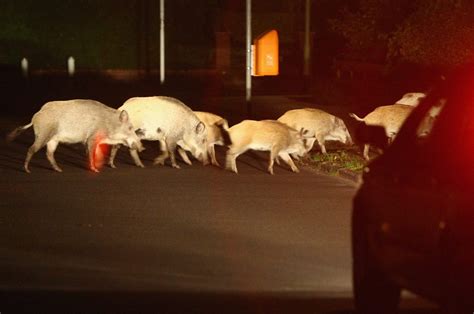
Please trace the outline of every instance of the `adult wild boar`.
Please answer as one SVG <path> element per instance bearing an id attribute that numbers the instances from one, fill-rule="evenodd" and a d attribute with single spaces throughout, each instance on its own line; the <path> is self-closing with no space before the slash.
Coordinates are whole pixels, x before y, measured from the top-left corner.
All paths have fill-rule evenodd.
<path id="1" fill-rule="evenodd" d="M 212 113 L 199 111 L 194 111 L 198 118 L 205 124 L 207 131 L 207 154 L 211 159 L 211 163 L 216 166 L 219 166 L 215 153 L 215 145 L 230 145 L 230 139 L 228 133 L 229 126 L 227 120 L 218 115 Z M 182 157 L 186 156 L 185 162 L 192 163 L 187 157 L 185 152 L 179 152 Z M 182 148 L 178 148 L 178 150 L 182 150 Z"/>
<path id="2" fill-rule="evenodd" d="M 316 140 L 317 140 L 323 154 L 326 154 L 325 141 L 330 140 L 338 141 L 347 144 L 351 144 L 352 140 L 347 128 L 343 120 L 333 115 L 321 110 L 313 108 L 305 108 L 301 109 L 289 110 L 277 120 L 297 130 L 303 129 L 308 130 L 310 135 L 311 134 L 315 136 L 306 143 L 308 153 L 311 150 Z"/>
<path id="3" fill-rule="evenodd" d="M 407 117 L 410 115 L 414 107 L 409 105 L 396 104 L 392 105 L 382 106 L 378 107 L 363 118 L 358 117 L 356 114 L 352 113 L 349 114 L 350 116 L 358 121 L 363 122 L 367 125 L 380 126 L 384 128 L 389 144 L 393 141 Z M 364 150 L 363 155 L 365 159 L 369 160 L 369 144 L 364 144 Z"/>
<path id="4" fill-rule="evenodd" d="M 270 174 L 273 174 L 273 165 L 275 160 L 279 157 L 283 159 L 291 168 L 292 172 L 300 172 L 289 155 L 292 154 L 299 156 L 303 156 L 306 152 L 304 140 L 307 136 L 303 129 L 299 132 L 280 122 L 273 120 L 264 120 L 260 121 L 250 120 L 245 120 L 229 128 L 229 133 L 232 144 L 230 146 L 226 156 L 226 168 L 238 174 L 236 163 L 236 158 L 241 154 L 250 149 L 261 151 L 270 151 L 270 156 L 268 170 Z"/>
<path id="5" fill-rule="evenodd" d="M 126 111 L 119 111 L 94 100 L 80 99 L 61 101 L 52 101 L 45 104 L 32 118 L 31 123 L 17 128 L 8 135 L 8 140 L 12 140 L 23 131 L 33 126 L 35 135 L 35 140 L 28 151 L 24 165 L 25 171 L 29 173 L 29 163 L 33 155 L 39 150 L 46 145 L 47 149 L 46 155 L 54 170 L 62 172 L 54 157 L 54 153 L 59 143 L 82 143 L 86 144 L 89 160 L 89 166 L 92 171 L 98 172 L 94 157 L 100 145 L 105 144 L 113 145 L 122 144 L 136 150 L 142 150 L 143 148 Z"/>
<path id="6" fill-rule="evenodd" d="M 171 97 L 159 96 L 153 96 L 149 97 L 135 97 L 127 100 L 119 109 L 126 110 L 129 114 L 131 122 L 136 128 L 139 135 L 142 140 L 159 141 L 162 154 L 154 159 L 154 164 L 164 165 L 165 160 L 170 158 L 173 168 L 180 168 L 175 159 L 175 151 L 178 145 L 183 148 L 191 152 L 193 156 L 204 163 L 208 163 L 207 150 L 207 131 L 205 126 L 191 109 L 179 100 Z M 136 150 L 130 149 L 131 155 L 136 165 L 140 167 L 144 167 Z M 110 167 L 115 167 L 114 160 L 118 146 L 112 148 L 109 163 Z M 189 160 L 186 155 L 182 159 Z"/>

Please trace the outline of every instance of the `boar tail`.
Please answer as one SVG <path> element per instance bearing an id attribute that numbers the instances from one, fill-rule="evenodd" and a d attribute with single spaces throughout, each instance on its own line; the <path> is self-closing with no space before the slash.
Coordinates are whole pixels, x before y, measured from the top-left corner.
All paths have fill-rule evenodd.
<path id="1" fill-rule="evenodd" d="M 349 113 L 349 116 L 357 120 L 357 121 L 364 122 L 366 121 L 364 119 L 359 117 L 355 114 L 353 113 Z"/>
<path id="2" fill-rule="evenodd" d="M 34 124 L 32 122 L 28 124 L 27 125 L 21 126 L 15 129 L 11 132 L 8 134 L 6 138 L 7 142 L 11 142 L 12 141 L 25 130 L 29 128 Z"/>
<path id="3" fill-rule="evenodd" d="M 222 136 L 224 143 L 225 146 L 229 146 L 233 144 L 232 143 L 229 132 L 228 131 L 228 125 L 226 120 L 222 120 L 226 122 L 224 123 L 217 123 L 215 124 L 219 129 L 222 135 Z"/>

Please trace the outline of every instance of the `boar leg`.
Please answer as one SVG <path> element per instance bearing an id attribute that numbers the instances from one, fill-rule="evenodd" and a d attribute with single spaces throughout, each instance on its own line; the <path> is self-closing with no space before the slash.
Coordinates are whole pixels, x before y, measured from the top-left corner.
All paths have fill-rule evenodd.
<path id="1" fill-rule="evenodd" d="M 308 138 L 304 140 L 306 149 L 306 153 L 310 152 L 312 149 L 316 140 L 316 138 Z M 318 143 L 319 145 L 319 142 Z"/>
<path id="2" fill-rule="evenodd" d="M 94 158 L 95 152 L 98 147 L 95 142 L 96 142 L 94 138 L 91 137 L 87 142 L 87 151 L 89 163 L 89 169 L 95 172 L 99 172 L 100 171 L 96 168 Z"/>
<path id="3" fill-rule="evenodd" d="M 278 148 L 274 146 L 271 150 L 270 152 L 270 156 L 268 169 L 269 173 L 273 175 L 274 174 L 273 169 L 273 167 L 275 159 L 279 160 L 278 159 L 278 155 L 279 157 L 278 150 L 279 150 Z"/>
<path id="4" fill-rule="evenodd" d="M 226 157 L 226 169 L 228 169 L 236 173 L 238 173 L 237 167 L 236 164 L 236 158 L 246 150 L 238 150 L 234 148 L 231 147 L 227 152 Z"/>
<path id="5" fill-rule="evenodd" d="M 277 165 L 280 165 L 280 161 L 278 155 L 275 157 L 275 163 L 276 161 Z"/>
<path id="6" fill-rule="evenodd" d="M 369 153 L 370 145 L 368 144 L 364 144 L 364 146 L 363 157 L 367 160 L 369 160 Z"/>
<path id="7" fill-rule="evenodd" d="M 164 166 L 165 164 L 165 160 L 168 159 L 169 155 L 168 150 L 168 146 L 164 140 L 159 140 L 160 144 L 161 155 L 157 156 L 153 162 L 154 165 L 159 165 Z"/>
<path id="8" fill-rule="evenodd" d="M 325 145 L 325 141 L 324 138 L 318 138 L 317 141 L 318 139 L 318 143 L 321 149 L 322 154 L 326 154 L 327 153 Z"/>
<path id="9" fill-rule="evenodd" d="M 49 136 L 42 136 L 41 134 L 37 135 L 37 137 L 35 133 L 35 139 L 34 143 L 30 146 L 29 150 L 28 150 L 24 165 L 24 168 L 27 173 L 30 173 L 29 166 L 30 161 L 33 155 L 42 148 L 49 139 Z"/>
<path id="10" fill-rule="evenodd" d="M 327 152 L 324 144 L 321 145 L 321 150 L 322 154 L 327 154 Z"/>
<path id="11" fill-rule="evenodd" d="M 211 157 L 211 164 L 219 167 L 220 166 L 216 158 L 215 151 L 215 149 L 214 144 L 208 146 L 208 155 L 212 156 Z"/>
<path id="12" fill-rule="evenodd" d="M 109 160 L 109 166 L 112 168 L 116 168 L 114 161 L 117 153 L 120 147 L 120 145 L 113 145 L 110 153 Z M 135 149 L 130 148 L 129 151 L 132 158 L 133 159 L 136 166 L 143 168 L 145 167 L 141 161 L 138 154 L 138 151 Z"/>
<path id="13" fill-rule="evenodd" d="M 109 158 L 109 163 L 108 163 L 111 168 L 116 168 L 115 164 L 114 163 L 115 158 L 118 151 L 120 147 L 120 145 L 112 145 L 112 146 Z"/>
<path id="14" fill-rule="evenodd" d="M 55 151 L 59 143 L 57 141 L 51 140 L 47 143 L 47 153 L 46 151 L 47 158 L 55 171 L 60 172 L 62 172 L 62 169 L 58 166 L 54 156 Z"/>
<path id="15" fill-rule="evenodd" d="M 159 140 L 160 145 L 160 149 L 162 154 L 154 159 L 154 165 L 160 164 L 158 165 L 163 165 L 165 164 L 165 160 L 169 157 L 169 154 L 168 147 L 165 140 L 161 139 L 163 140 Z"/>
<path id="16" fill-rule="evenodd" d="M 388 146 L 392 144 L 396 136 L 396 133 L 391 133 L 389 137 L 388 135 L 387 142 L 387 144 Z"/>
<path id="17" fill-rule="evenodd" d="M 130 154 L 135 163 L 136 166 L 143 168 L 145 168 L 145 166 L 144 165 L 140 159 L 137 149 L 130 149 Z"/>
<path id="18" fill-rule="evenodd" d="M 170 157 L 172 165 L 173 168 L 180 169 L 180 167 L 176 162 L 175 151 L 177 147 L 177 145 L 175 144 L 168 144 L 169 152 Z"/>
<path id="19" fill-rule="evenodd" d="M 27 173 L 30 173 L 29 167 L 29 163 L 32 157 L 41 147 L 39 147 L 34 144 L 31 146 L 30 146 L 29 150 L 28 150 L 24 165 L 24 168 Z"/>
<path id="20" fill-rule="evenodd" d="M 299 170 L 294 163 L 292 159 L 288 153 L 283 152 L 279 154 L 279 155 L 290 167 L 293 172 L 298 173 L 299 171 Z"/>
<path id="21" fill-rule="evenodd" d="M 295 152 L 294 154 L 290 154 L 290 156 L 293 158 L 291 159 L 299 160 L 300 158 Z M 277 159 L 278 161 L 278 158 Z"/>
<path id="22" fill-rule="evenodd" d="M 192 163 L 188 156 L 186 152 L 183 148 L 179 147 L 178 148 L 178 152 L 181 157 L 186 164 L 191 165 L 192 165 Z"/>
<path id="23" fill-rule="evenodd" d="M 177 165 L 174 151 L 176 148 L 176 144 L 172 145 L 169 143 L 167 143 L 166 139 L 164 140 L 159 140 L 160 144 L 160 148 L 163 154 L 155 158 L 154 163 L 155 164 L 164 165 L 165 161 L 168 157 L 171 159 L 172 167 L 175 168 L 179 169 L 180 167 L 181 166 Z"/>
<path id="24" fill-rule="evenodd" d="M 275 156 L 274 156 L 273 152 L 271 152 L 269 162 L 268 170 L 271 175 L 273 175 L 274 174 L 273 169 L 274 160 Z"/>

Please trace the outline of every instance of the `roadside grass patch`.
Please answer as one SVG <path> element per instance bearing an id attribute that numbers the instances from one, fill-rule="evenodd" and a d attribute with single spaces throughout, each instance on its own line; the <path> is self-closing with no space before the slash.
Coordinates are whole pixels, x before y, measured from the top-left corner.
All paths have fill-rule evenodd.
<path id="1" fill-rule="evenodd" d="M 310 153 L 305 159 L 300 161 L 307 166 L 309 166 L 321 171 L 328 173 L 332 175 L 338 175 L 342 172 L 351 172 L 355 174 L 361 174 L 366 163 L 363 157 L 356 150 L 350 149 L 337 149 L 339 150 L 329 151 L 326 155 L 319 152 Z"/>

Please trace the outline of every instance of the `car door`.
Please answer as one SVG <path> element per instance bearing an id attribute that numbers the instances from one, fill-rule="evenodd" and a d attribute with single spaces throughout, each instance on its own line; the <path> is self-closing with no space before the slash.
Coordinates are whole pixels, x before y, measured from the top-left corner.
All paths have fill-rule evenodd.
<path id="1" fill-rule="evenodd" d="M 445 295 L 452 298 L 450 302 L 462 307 L 469 312 L 474 311 L 474 170 L 473 166 L 474 160 L 474 118 L 474 96 L 469 99 L 463 98 L 457 106 L 457 115 L 453 115 L 453 121 L 452 125 L 456 125 L 451 138 L 450 156 L 446 158 L 449 162 L 448 169 L 445 178 L 443 192 L 445 194 L 446 222 L 445 232 L 442 238 L 442 246 L 446 263 L 443 268 L 447 281 Z"/>
<path id="2" fill-rule="evenodd" d="M 430 127 L 423 127 L 432 111 L 429 107 L 413 114 L 419 115 L 411 118 L 410 124 L 401 136 L 405 137 L 398 139 L 388 151 L 377 168 L 375 178 L 376 184 L 372 183 L 372 205 L 373 211 L 370 215 L 375 219 L 376 233 L 374 244 L 376 254 L 387 273 L 395 275 L 397 281 L 404 286 L 417 290 L 438 286 L 441 279 L 437 274 L 441 268 L 441 263 L 439 247 L 441 233 L 445 225 L 444 219 L 445 215 L 444 201 L 445 195 L 439 192 L 440 187 L 439 182 L 443 167 L 442 151 L 443 145 L 430 135 L 435 123 L 431 121 Z M 422 291 L 431 295 L 437 291 Z"/>
<path id="3" fill-rule="evenodd" d="M 450 302 L 466 308 L 470 310 L 470 312 L 474 311 L 474 209 L 474 181 L 471 176 L 469 179 L 458 181 L 464 185 L 457 185 L 457 189 L 452 189 L 448 195 L 446 205 L 447 210 L 446 227 L 446 234 L 442 239 L 445 264 L 443 269 L 446 277 L 446 290 L 444 294 L 451 298 Z M 464 169 L 465 173 L 474 174 L 468 169 Z"/>

